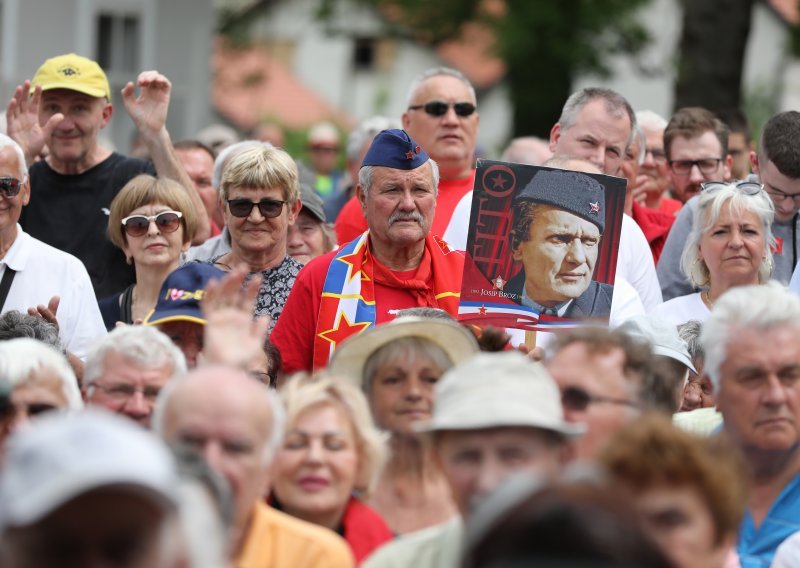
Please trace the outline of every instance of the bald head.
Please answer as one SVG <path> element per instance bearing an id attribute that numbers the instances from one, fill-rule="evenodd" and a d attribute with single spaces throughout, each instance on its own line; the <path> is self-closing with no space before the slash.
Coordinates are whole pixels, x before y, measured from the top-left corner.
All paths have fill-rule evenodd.
<path id="1" fill-rule="evenodd" d="M 201 453 L 212 468 L 227 479 L 235 496 L 236 504 L 236 527 L 243 528 L 246 524 L 253 507 L 259 501 L 267 486 L 269 465 L 275 449 L 282 439 L 283 415 L 281 404 L 274 392 L 242 371 L 226 367 L 211 366 L 198 368 L 180 379 L 169 384 L 159 400 L 154 421 L 154 429 L 169 443 L 187 445 Z"/>

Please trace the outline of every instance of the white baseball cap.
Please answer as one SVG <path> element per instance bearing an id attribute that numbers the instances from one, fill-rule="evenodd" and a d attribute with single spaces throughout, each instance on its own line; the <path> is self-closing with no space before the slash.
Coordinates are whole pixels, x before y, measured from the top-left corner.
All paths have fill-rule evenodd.
<path id="1" fill-rule="evenodd" d="M 418 431 L 467 430 L 509 426 L 534 427 L 552 431 L 567 437 L 577 436 L 585 432 L 582 426 L 564 421 L 560 390 L 543 365 L 532 361 L 517 351 L 495 353 L 480 353 L 469 360 L 448 370 L 435 386 L 435 400 L 432 418 L 418 427 Z"/>
<path id="2" fill-rule="evenodd" d="M 0 472 L 0 535 L 6 528 L 34 524 L 73 499 L 97 489 L 112 487 L 124 489 L 143 496 L 166 510 L 176 506 L 171 493 L 177 482 L 176 466 L 171 453 L 159 438 L 130 421 L 102 409 L 88 409 L 80 413 L 56 414 L 42 417 L 26 429 L 18 431 L 7 440 L 4 464 Z"/>

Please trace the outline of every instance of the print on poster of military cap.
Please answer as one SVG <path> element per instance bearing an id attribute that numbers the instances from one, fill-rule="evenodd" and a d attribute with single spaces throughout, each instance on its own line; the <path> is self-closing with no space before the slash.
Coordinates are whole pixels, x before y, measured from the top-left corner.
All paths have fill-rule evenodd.
<path id="1" fill-rule="evenodd" d="M 625 179 L 604 175 L 479 159 L 476 173 L 458 320 L 479 326 L 489 325 L 533 331 L 572 327 L 587 319 L 607 324 L 612 299 L 625 192 Z"/>

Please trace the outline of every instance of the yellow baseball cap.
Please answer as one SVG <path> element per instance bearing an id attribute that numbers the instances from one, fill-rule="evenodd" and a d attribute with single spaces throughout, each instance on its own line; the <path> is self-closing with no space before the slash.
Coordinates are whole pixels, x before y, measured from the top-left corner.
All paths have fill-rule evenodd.
<path id="1" fill-rule="evenodd" d="M 93 97 L 104 97 L 111 100 L 109 83 L 104 72 L 96 61 L 71 53 L 47 59 L 37 71 L 31 83 L 31 95 L 37 85 L 40 85 L 43 91 L 54 89 L 65 89 L 77 91 Z"/>

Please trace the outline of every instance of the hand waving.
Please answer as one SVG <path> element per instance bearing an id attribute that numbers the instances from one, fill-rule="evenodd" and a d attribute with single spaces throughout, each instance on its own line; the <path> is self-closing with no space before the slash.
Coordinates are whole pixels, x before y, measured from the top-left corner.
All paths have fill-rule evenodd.
<path id="1" fill-rule="evenodd" d="M 47 139 L 64 118 L 64 114 L 56 113 L 51 116 L 42 127 L 39 121 L 39 113 L 41 105 L 42 93 L 40 85 L 35 88 L 33 96 L 29 96 L 31 83 L 27 79 L 23 84 L 16 87 L 14 94 L 7 107 L 6 114 L 8 135 L 12 138 L 21 146 L 28 164 L 32 163 L 34 158 L 41 154 Z"/>
<path id="2" fill-rule="evenodd" d="M 171 83 L 165 76 L 155 71 L 146 71 L 139 74 L 137 81 L 139 92 L 138 98 L 135 94 L 135 88 L 133 82 L 128 82 L 122 90 L 123 102 L 127 112 L 131 117 L 140 133 L 146 137 L 153 137 L 159 134 L 165 127 L 171 91 Z"/>

